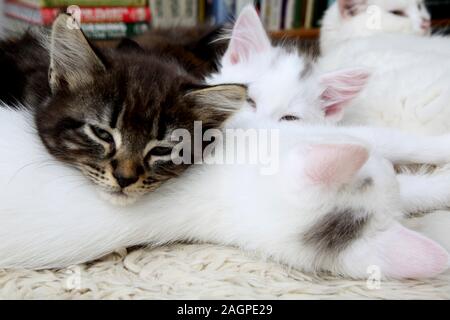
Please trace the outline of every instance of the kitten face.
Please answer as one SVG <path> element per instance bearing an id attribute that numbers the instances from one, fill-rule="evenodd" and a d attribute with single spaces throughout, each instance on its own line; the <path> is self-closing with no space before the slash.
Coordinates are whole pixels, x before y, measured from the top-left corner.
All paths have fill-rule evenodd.
<path id="1" fill-rule="evenodd" d="M 262 121 L 269 119 L 281 122 L 292 122 L 302 124 L 334 123 L 342 119 L 344 107 L 363 89 L 369 76 L 365 70 L 355 69 L 338 71 L 333 73 L 323 74 L 316 69 L 313 59 L 305 55 L 301 56 L 296 48 L 273 47 L 255 10 L 251 7 L 244 10 L 235 24 L 228 49 L 221 61 L 220 71 L 209 78 L 208 82 L 212 84 L 221 83 L 244 83 L 248 85 L 249 96 L 254 102 L 254 114 Z"/>
<path id="2" fill-rule="evenodd" d="M 39 133 L 48 150 L 58 159 L 77 167 L 92 181 L 101 187 L 112 201 L 118 203 L 127 203 L 148 192 L 155 190 L 164 182 L 179 175 L 188 165 L 175 165 L 173 160 L 181 156 L 173 151 L 174 145 L 180 143 L 171 140 L 173 130 L 183 129 L 194 135 L 194 121 L 202 121 L 203 130 L 220 127 L 227 118 L 246 102 L 246 89 L 242 86 L 225 86 L 203 87 L 176 65 L 139 53 L 106 52 L 102 57 L 92 49 L 79 30 L 70 30 L 65 27 L 65 17 L 55 23 L 52 37 L 50 80 L 53 96 L 36 114 L 36 121 Z"/>
<path id="3" fill-rule="evenodd" d="M 323 22 L 321 37 L 321 41 L 322 47 L 332 47 L 332 45 L 348 39 L 371 36 L 371 35 L 383 33 L 426 35 L 430 34 L 431 28 L 431 18 L 429 13 L 423 0 L 339 0 L 326 12 Z"/>

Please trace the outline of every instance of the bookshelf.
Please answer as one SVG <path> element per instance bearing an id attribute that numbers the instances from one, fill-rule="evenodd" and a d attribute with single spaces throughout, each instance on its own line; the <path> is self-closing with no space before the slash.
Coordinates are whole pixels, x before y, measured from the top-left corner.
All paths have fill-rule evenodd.
<path id="1" fill-rule="evenodd" d="M 433 20 L 432 22 L 432 26 L 435 27 L 446 27 L 450 26 L 450 19 L 442 19 L 438 20 Z"/>
<path id="2" fill-rule="evenodd" d="M 306 39 L 315 39 L 319 38 L 320 33 L 320 29 L 293 29 L 291 30 L 284 30 L 275 32 L 271 32 L 272 37 L 279 39 L 285 38 L 290 39 L 299 39 L 297 38 Z"/>
<path id="3" fill-rule="evenodd" d="M 310 39 L 308 40 L 318 39 L 320 35 L 320 29 L 316 28 L 311 29 L 300 29 L 286 30 L 271 32 L 272 37 L 279 39 L 287 38 L 288 39 Z M 450 27 L 450 19 L 440 19 L 438 20 L 433 20 L 431 25 L 435 28 L 441 28 Z"/>

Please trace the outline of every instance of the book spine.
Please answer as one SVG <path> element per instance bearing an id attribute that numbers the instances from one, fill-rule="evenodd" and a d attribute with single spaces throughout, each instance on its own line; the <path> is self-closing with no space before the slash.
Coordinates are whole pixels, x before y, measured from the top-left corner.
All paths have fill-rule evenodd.
<path id="1" fill-rule="evenodd" d="M 278 0 L 266 0 L 261 3 L 264 8 L 265 13 L 263 17 L 263 20 L 267 29 L 270 31 L 276 31 L 280 30 L 282 21 L 281 22 L 282 16 L 282 10 L 283 2 Z"/>
<path id="2" fill-rule="evenodd" d="M 294 0 L 287 0 L 287 2 L 285 14 L 285 18 L 284 29 L 288 30 L 294 28 L 295 14 L 295 9 L 296 1 Z"/>
<path id="3" fill-rule="evenodd" d="M 236 0 L 235 11 L 235 15 L 238 16 L 244 7 L 248 6 L 246 5 L 254 4 L 255 1 L 251 0 Z"/>
<path id="4" fill-rule="evenodd" d="M 64 7 L 72 5 L 76 5 L 82 7 L 114 7 L 121 6 L 132 7 L 145 6 L 147 1 L 145 0 L 34 0 L 36 1 L 30 0 L 24 0 L 28 3 L 34 4 L 43 7 Z"/>
<path id="5" fill-rule="evenodd" d="M 81 23 L 103 23 L 120 22 L 131 23 L 149 21 L 150 19 L 150 9 L 147 7 L 138 8 L 134 7 L 121 7 L 109 8 L 106 7 L 102 8 L 81 8 Z M 58 8 L 35 8 L 19 2 L 7 1 L 5 4 L 5 12 L 7 15 L 31 22 L 36 24 L 51 25 L 58 15 L 65 10 Z"/>
<path id="6" fill-rule="evenodd" d="M 234 6 L 235 8 L 235 2 L 232 0 L 214 0 L 213 3 L 213 10 L 214 20 L 215 24 L 220 25 L 224 24 L 232 19 L 233 16 L 235 11 Z"/>
<path id="7" fill-rule="evenodd" d="M 164 22 L 168 17 L 164 5 L 165 1 L 161 0 L 150 0 L 150 9 L 152 13 L 152 26 L 157 28 L 162 26 Z"/>
<path id="8" fill-rule="evenodd" d="M 206 0 L 199 0 L 198 3 L 198 17 L 197 19 L 200 24 L 204 24 L 206 21 Z"/>
<path id="9" fill-rule="evenodd" d="M 198 20 L 198 1 L 196 0 L 178 0 L 180 1 L 181 19 L 180 25 L 190 27 L 192 27 L 196 25 Z"/>
<path id="10" fill-rule="evenodd" d="M 315 2 L 314 9 L 312 25 L 315 28 L 319 28 L 321 25 L 322 19 L 325 12 L 328 7 L 328 0 L 316 0 Z"/>
<path id="11" fill-rule="evenodd" d="M 214 9 L 214 1 L 216 0 L 205 0 L 205 23 L 214 24 L 215 24 Z"/>
<path id="12" fill-rule="evenodd" d="M 301 22 L 302 17 L 302 0 L 295 0 L 294 17 L 293 28 L 298 29 L 302 27 L 303 26 Z"/>
<path id="13" fill-rule="evenodd" d="M 130 24 L 122 23 L 114 23 L 100 24 L 96 23 L 92 24 L 82 24 L 81 28 L 88 38 L 96 40 L 116 39 L 126 37 L 132 37 L 143 33 L 149 30 L 149 24 L 141 22 L 139 23 L 134 23 Z"/>
<path id="14" fill-rule="evenodd" d="M 110 7 L 112 8 L 104 7 L 98 8 L 81 8 L 81 21 L 84 23 L 97 23 L 120 22 L 131 23 L 149 21 L 151 16 L 149 7 Z"/>
<path id="15" fill-rule="evenodd" d="M 310 28 L 312 27 L 312 23 L 314 10 L 314 0 L 307 0 L 306 7 L 305 26 L 305 28 Z"/>
<path id="16" fill-rule="evenodd" d="M 50 21 L 49 23 L 44 20 L 44 15 L 41 10 L 41 9 L 28 6 L 21 5 L 13 1 L 8 1 L 4 3 L 4 14 L 8 17 L 17 19 L 34 24 L 42 25 L 46 24 L 50 24 L 53 20 L 47 17 L 46 19 Z M 58 13 L 57 11 L 55 17 Z"/>

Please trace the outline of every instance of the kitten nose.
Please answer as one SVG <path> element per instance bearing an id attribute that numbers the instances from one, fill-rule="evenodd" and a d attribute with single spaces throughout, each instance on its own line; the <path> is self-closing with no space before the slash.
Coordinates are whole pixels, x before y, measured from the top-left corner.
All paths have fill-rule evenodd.
<path id="1" fill-rule="evenodd" d="M 422 29 L 429 29 L 431 26 L 431 21 L 429 20 L 423 20 L 421 25 Z"/>
<path id="2" fill-rule="evenodd" d="M 137 182 L 139 178 L 140 177 L 124 177 L 120 175 L 114 174 L 114 176 L 117 182 L 122 189 L 123 189 Z"/>

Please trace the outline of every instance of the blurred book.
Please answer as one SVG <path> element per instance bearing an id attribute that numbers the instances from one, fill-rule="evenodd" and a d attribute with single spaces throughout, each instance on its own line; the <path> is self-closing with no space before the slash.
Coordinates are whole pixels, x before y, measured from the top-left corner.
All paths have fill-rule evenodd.
<path id="1" fill-rule="evenodd" d="M 209 24 L 224 25 L 233 23 L 236 18 L 245 6 L 254 4 L 257 9 L 266 28 L 271 31 L 278 31 L 283 30 L 320 28 L 322 17 L 327 8 L 335 2 L 335 0 L 147 0 L 6 0 L 4 11 L 8 17 L 28 22 L 32 24 L 48 26 L 53 22 L 56 16 L 70 5 L 75 4 L 80 8 L 81 24 L 92 24 L 99 23 L 104 25 L 96 28 L 88 27 L 92 30 L 103 30 L 107 23 L 111 28 L 113 23 L 117 23 L 116 30 L 124 30 L 124 24 L 131 24 L 128 29 L 133 29 L 137 24 L 150 23 L 155 28 L 180 26 L 187 27 L 199 24 Z M 102 32 L 102 36 L 106 34 L 120 34 L 120 32 Z"/>
<path id="2" fill-rule="evenodd" d="M 139 22 L 137 23 L 90 23 L 82 24 L 82 29 L 88 38 L 99 40 L 115 39 L 127 37 L 133 37 L 141 34 L 149 30 L 149 25 L 146 23 Z"/>
<path id="3" fill-rule="evenodd" d="M 199 1 L 195 0 L 150 0 L 150 8 L 153 13 L 152 26 L 156 27 L 187 26 L 195 26 L 199 20 Z"/>
<path id="4" fill-rule="evenodd" d="M 5 16 L 9 18 L 10 22 L 15 20 L 27 23 L 33 25 L 49 27 L 60 13 L 66 12 L 68 5 L 76 4 L 82 28 L 89 37 L 95 39 L 115 39 L 130 36 L 138 35 L 148 30 L 151 19 L 151 11 L 146 0 L 94 0 L 90 1 L 86 0 L 6 0 L 3 8 Z"/>
<path id="5" fill-rule="evenodd" d="M 20 2 L 26 3 L 32 5 L 42 7 L 64 7 L 72 5 L 76 5 L 82 7 L 93 7 L 110 6 L 108 7 L 115 6 L 146 6 L 148 0 L 20 0 Z"/>
<path id="6" fill-rule="evenodd" d="M 120 22 L 131 23 L 149 21 L 150 19 L 150 7 L 80 7 L 81 17 L 81 23 L 103 23 Z M 31 23 L 43 25 L 51 25 L 56 18 L 61 13 L 66 11 L 63 8 L 41 7 L 24 3 L 21 1 L 7 0 L 4 5 L 4 12 L 6 16 L 26 21 Z"/>

